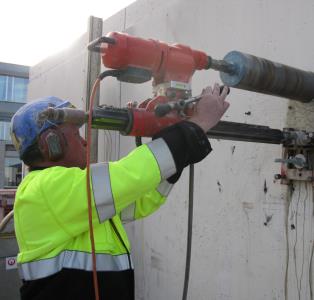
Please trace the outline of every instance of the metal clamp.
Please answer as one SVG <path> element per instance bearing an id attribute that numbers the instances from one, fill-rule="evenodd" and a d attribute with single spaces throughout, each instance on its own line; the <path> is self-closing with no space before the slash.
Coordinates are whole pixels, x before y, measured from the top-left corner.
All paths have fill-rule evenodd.
<path id="1" fill-rule="evenodd" d="M 291 164 L 295 166 L 294 167 L 298 169 L 302 169 L 308 166 L 307 165 L 307 164 L 305 156 L 302 154 L 298 154 L 294 157 L 290 157 L 286 159 L 279 159 L 281 158 L 275 159 L 275 162 L 283 163 L 287 164 Z"/>

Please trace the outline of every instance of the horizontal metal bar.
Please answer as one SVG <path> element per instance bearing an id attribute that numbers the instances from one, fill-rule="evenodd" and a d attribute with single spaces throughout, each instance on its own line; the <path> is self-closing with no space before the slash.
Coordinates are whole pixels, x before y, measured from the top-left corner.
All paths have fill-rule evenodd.
<path id="1" fill-rule="evenodd" d="M 234 122 L 220 121 L 217 125 L 207 132 L 207 136 L 211 138 L 228 140 L 241 141 L 260 143 L 276 144 L 280 144 L 284 142 L 285 138 L 283 132 L 278 129 L 272 129 L 267 126 L 256 125 L 239 123 Z"/>

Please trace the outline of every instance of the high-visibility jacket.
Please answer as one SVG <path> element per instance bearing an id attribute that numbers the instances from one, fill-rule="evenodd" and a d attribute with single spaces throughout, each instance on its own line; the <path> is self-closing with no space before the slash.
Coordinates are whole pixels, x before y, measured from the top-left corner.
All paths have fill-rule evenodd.
<path id="1" fill-rule="evenodd" d="M 18 264 L 21 278 L 27 282 L 31 282 L 54 276 L 63 270 L 85 271 L 90 272 L 92 268 L 91 247 L 88 222 L 86 192 L 86 170 L 56 166 L 30 172 L 24 179 L 17 190 L 14 208 L 16 234 L 19 247 Z M 160 207 L 165 201 L 172 186 L 165 179 L 176 173 L 176 164 L 168 147 L 163 139 L 159 138 L 145 145 L 138 147 L 127 156 L 117 162 L 99 163 L 91 166 L 92 213 L 95 241 L 95 247 L 98 272 L 108 272 L 125 271 L 134 268 L 129 256 L 130 244 L 121 221 L 129 221 L 147 216 Z"/>

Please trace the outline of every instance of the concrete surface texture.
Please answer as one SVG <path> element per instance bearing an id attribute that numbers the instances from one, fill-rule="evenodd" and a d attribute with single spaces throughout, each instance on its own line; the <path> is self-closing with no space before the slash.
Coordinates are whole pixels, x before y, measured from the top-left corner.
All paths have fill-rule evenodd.
<path id="1" fill-rule="evenodd" d="M 188 299 L 254 300 L 271 299 L 310 299 L 312 279 L 310 264 L 313 245 L 313 193 L 311 184 L 295 183 L 293 191 L 273 180 L 273 175 L 280 172 L 280 165 L 273 160 L 281 157 L 282 146 L 217 140 L 211 140 L 214 151 L 202 162 L 195 167 L 195 193 L 192 256 Z M 156 1 L 140 0 L 103 22 L 103 32 L 122 31 L 145 38 L 153 38 L 172 43 L 181 43 L 206 52 L 216 59 L 222 59 L 229 51 L 238 50 L 306 70 L 314 70 L 312 32 L 314 2 L 309 0 L 298 2 L 291 0 L 267 1 L 228 1 L 182 0 Z M 188 172 L 185 171 L 171 193 L 167 202 L 158 212 L 142 221 L 127 225 L 133 247 L 132 251 L 136 270 L 136 299 L 151 300 L 180 299 L 182 295 L 186 244 L 188 192 Z M 231 105 L 223 120 L 270 126 L 274 128 L 294 127 L 313 131 L 313 104 L 303 104 L 281 98 L 233 89 L 229 97 Z M 70 98 L 81 107 L 84 93 L 80 84 L 84 81 L 84 58 L 85 44 L 83 36 L 81 42 L 65 54 L 58 57 L 55 62 L 48 60 L 31 69 L 30 98 L 48 93 Z M 113 79 L 105 79 L 100 89 L 100 103 L 124 106 L 129 100 L 140 101 L 151 97 L 151 83 L 136 85 L 117 82 Z M 98 160 L 102 161 L 122 157 L 135 147 L 133 139 L 108 132 L 99 132 Z M 217 71 L 199 71 L 194 75 L 192 83 L 194 96 L 206 86 L 220 80 Z"/>
<path id="2" fill-rule="evenodd" d="M 87 37 L 87 33 L 85 33 L 69 47 L 62 52 L 45 60 L 37 65 L 31 67 L 30 74 L 30 78 L 28 94 L 28 101 L 47 96 L 54 96 L 69 100 L 78 108 L 85 109 L 85 97 L 87 65 L 87 46 L 88 42 Z"/>

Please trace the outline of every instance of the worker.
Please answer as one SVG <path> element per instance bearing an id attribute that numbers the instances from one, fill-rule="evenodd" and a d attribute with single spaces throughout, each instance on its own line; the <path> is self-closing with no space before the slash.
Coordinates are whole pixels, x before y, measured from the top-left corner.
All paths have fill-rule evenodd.
<path id="1" fill-rule="evenodd" d="M 61 108 L 71 106 L 69 102 L 53 97 L 47 97 L 26 104 L 17 111 L 11 120 L 11 136 L 20 157 L 29 168 L 29 173 L 18 187 L 14 208 L 15 231 L 19 247 L 18 262 L 19 272 L 23 282 L 20 292 L 22 300 L 74 299 L 79 300 L 95 299 L 93 284 L 91 246 L 87 214 L 86 169 L 86 142 L 80 135 L 78 126 L 66 123 L 61 124 L 38 120 L 38 114 L 50 106 Z M 226 88 L 220 93 L 219 85 L 215 84 L 213 88 L 209 87 L 203 90 L 201 99 L 197 104 L 194 115 L 187 121 L 182 121 L 163 130 L 154 136 L 152 141 L 137 148 L 120 160 L 91 165 L 92 215 L 100 299 L 109 300 L 125 300 L 134 299 L 134 268 L 130 254 L 130 244 L 122 223 L 145 217 L 158 209 L 165 201 L 170 188 L 179 178 L 184 167 L 198 162 L 205 158 L 212 149 L 205 133 L 219 121 L 229 105 L 225 100 L 228 89 Z"/>

